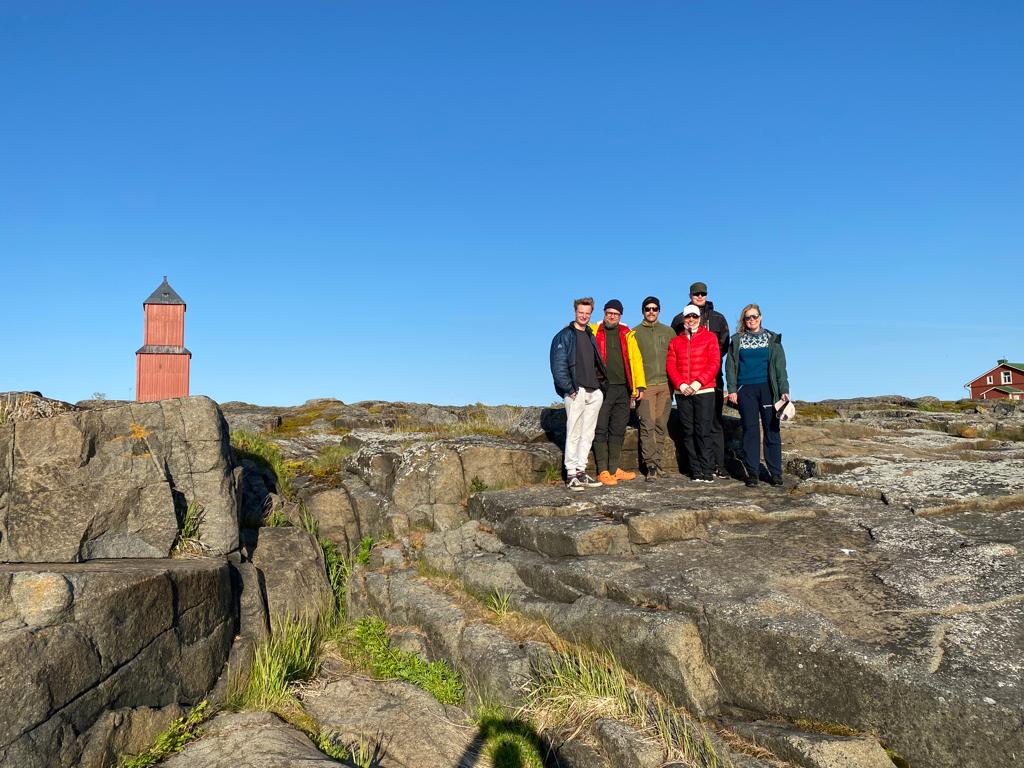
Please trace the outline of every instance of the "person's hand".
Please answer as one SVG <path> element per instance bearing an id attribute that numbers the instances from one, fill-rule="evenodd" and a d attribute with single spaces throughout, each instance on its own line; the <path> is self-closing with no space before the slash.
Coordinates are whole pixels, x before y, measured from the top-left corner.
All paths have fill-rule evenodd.
<path id="1" fill-rule="evenodd" d="M 686 396 L 692 396 L 695 392 L 695 391 L 691 386 L 687 385 L 683 390 L 683 395 Z"/>
<path id="2" fill-rule="evenodd" d="M 738 393 L 729 393 L 727 398 L 728 402 L 734 405 L 738 404 Z"/>
<path id="3" fill-rule="evenodd" d="M 576 398 L 578 391 L 570 394 L 568 397 L 573 400 Z"/>
<path id="4" fill-rule="evenodd" d="M 636 395 L 634 399 L 637 403 L 638 402 L 642 400 L 644 396 L 644 392 L 643 390 L 639 390 Z"/>
<path id="5" fill-rule="evenodd" d="M 782 394 L 781 399 L 784 403 L 786 403 L 790 402 L 790 398 L 789 394 Z"/>

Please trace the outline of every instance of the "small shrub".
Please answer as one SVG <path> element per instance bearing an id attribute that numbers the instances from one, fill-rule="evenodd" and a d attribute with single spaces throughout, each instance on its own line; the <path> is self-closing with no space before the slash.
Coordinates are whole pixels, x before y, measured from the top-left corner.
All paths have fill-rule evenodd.
<path id="1" fill-rule="evenodd" d="M 358 546 L 355 557 L 355 562 L 361 565 L 365 565 L 369 563 L 370 556 L 374 545 L 374 539 L 371 537 L 363 537 Z"/>
<path id="2" fill-rule="evenodd" d="M 488 489 L 488 485 L 477 476 L 474 476 L 471 481 L 469 488 L 470 494 L 479 493 Z"/>
<path id="3" fill-rule="evenodd" d="M 119 764 L 120 768 L 149 768 L 168 756 L 180 752 L 186 744 L 201 735 L 201 724 L 213 714 L 206 700 L 202 700 L 187 715 L 172 722 L 168 729 L 157 737 L 153 746 L 144 752 L 131 758 L 122 758 Z"/>

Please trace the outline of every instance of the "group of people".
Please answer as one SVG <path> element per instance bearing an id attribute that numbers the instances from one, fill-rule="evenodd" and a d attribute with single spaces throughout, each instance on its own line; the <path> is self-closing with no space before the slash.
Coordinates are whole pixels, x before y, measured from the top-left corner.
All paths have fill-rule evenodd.
<path id="1" fill-rule="evenodd" d="M 632 329 L 622 323 L 623 305 L 617 298 L 605 303 L 603 321 L 590 324 L 595 302 L 589 297 L 574 300 L 574 320 L 556 334 L 551 343 L 550 364 L 556 392 L 564 400 L 567 418 L 564 463 L 567 489 L 574 491 L 617 484 L 637 477 L 619 465 L 630 409 L 635 405 L 639 420 L 641 462 L 649 482 L 662 477 L 661 450 L 666 445 L 668 420 L 674 395 L 692 480 L 710 483 L 717 477 L 728 477 L 725 467 L 725 442 L 722 415 L 724 401 L 738 408 L 741 420 L 746 486 L 755 487 L 759 483 L 762 441 L 770 485 L 782 485 L 780 409 L 789 403 L 789 386 L 781 335 L 763 328 L 760 306 L 749 303 L 740 314 L 735 333 L 730 335 L 727 321 L 708 298 L 707 284 L 697 281 L 690 286 L 690 302 L 667 326 L 660 321 L 661 305 L 657 297 L 647 296 L 642 303 L 643 321 Z M 593 448 L 597 478 L 587 475 L 588 456 Z"/>

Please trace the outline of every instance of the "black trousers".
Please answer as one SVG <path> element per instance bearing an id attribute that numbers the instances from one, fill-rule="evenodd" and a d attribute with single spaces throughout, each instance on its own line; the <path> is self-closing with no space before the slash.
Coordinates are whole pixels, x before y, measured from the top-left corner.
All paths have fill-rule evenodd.
<path id="1" fill-rule="evenodd" d="M 598 416 L 593 446 L 596 467 L 598 473 L 606 470 L 614 474 L 619 467 L 619 462 L 630 410 L 630 392 L 627 385 L 608 385 Z"/>
<path id="2" fill-rule="evenodd" d="M 715 397 L 712 393 L 687 396 L 677 393 L 676 398 L 678 416 L 682 430 L 683 445 L 689 462 L 691 476 L 695 478 L 710 476 L 715 468 L 712 452 L 711 432 Z"/>
<path id="3" fill-rule="evenodd" d="M 715 469 L 725 471 L 725 442 L 723 416 L 724 394 L 722 386 L 716 386 L 714 397 L 714 407 L 711 425 L 710 438 L 712 445 L 712 459 Z"/>
<path id="4" fill-rule="evenodd" d="M 780 422 L 775 412 L 769 385 L 764 383 L 741 385 L 738 390 L 738 405 L 740 413 L 743 443 L 744 461 L 749 477 L 759 478 L 762 430 L 765 463 L 771 476 L 782 477 L 782 460 Z"/>

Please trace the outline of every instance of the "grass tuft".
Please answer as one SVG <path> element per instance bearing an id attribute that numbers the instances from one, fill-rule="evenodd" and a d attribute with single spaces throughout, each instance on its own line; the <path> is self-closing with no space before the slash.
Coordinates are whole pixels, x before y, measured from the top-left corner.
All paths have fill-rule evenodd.
<path id="1" fill-rule="evenodd" d="M 482 753 L 494 768 L 544 768 L 547 748 L 531 723 L 495 705 L 483 705 L 477 710 L 475 718 L 478 728 L 478 737 L 482 742 Z"/>
<path id="2" fill-rule="evenodd" d="M 260 642 L 256 649 L 247 684 L 243 690 L 232 693 L 229 697 L 229 704 L 232 708 L 270 711 L 282 714 L 294 709 L 296 703 L 292 689 L 293 683 L 311 679 L 320 669 L 322 636 L 328 622 L 304 617 L 295 618 L 290 617 L 275 623 L 271 633 Z"/>
<path id="3" fill-rule="evenodd" d="M 633 680 L 611 653 L 562 644 L 546 669 L 540 671 L 528 691 L 526 702 L 516 715 L 532 721 L 540 732 L 552 730 L 571 740 L 601 717 L 619 720 L 658 740 L 669 760 L 679 760 L 698 768 L 716 768 L 724 764 L 717 754 L 709 733 L 701 723 L 689 719 L 685 713 L 667 704 L 655 693 Z"/>
<path id="4" fill-rule="evenodd" d="M 188 714 L 173 721 L 166 731 L 158 735 L 152 747 L 140 754 L 130 758 L 122 757 L 119 763 L 120 768 L 148 768 L 156 764 L 168 756 L 179 752 L 191 741 L 202 734 L 201 725 L 214 714 L 204 699 L 196 705 Z"/>
<path id="5" fill-rule="evenodd" d="M 251 460 L 268 469 L 273 473 L 278 492 L 286 498 L 292 498 L 293 492 L 290 482 L 292 473 L 292 469 L 284 459 L 278 446 L 261 434 L 243 431 L 231 432 L 230 443 L 237 457 Z"/>
<path id="6" fill-rule="evenodd" d="M 349 634 L 347 648 L 349 660 L 379 678 L 399 680 L 410 683 L 427 691 L 443 704 L 460 705 L 464 699 L 464 689 L 458 676 L 444 661 L 427 662 L 416 655 L 391 647 L 384 622 L 377 617 L 369 616 L 361 619 L 356 623 Z"/>
<path id="7" fill-rule="evenodd" d="M 204 515 L 203 507 L 193 500 L 188 506 L 181 521 L 177 537 L 171 552 L 171 557 L 196 557 L 204 555 L 207 549 L 200 539 L 200 528 Z"/>
<path id="8" fill-rule="evenodd" d="M 307 468 L 311 475 L 322 480 L 331 479 L 342 471 L 345 459 L 354 453 L 355 449 L 346 445 L 332 445 L 321 450 L 317 457 L 307 464 Z"/>
<path id="9" fill-rule="evenodd" d="M 503 618 L 509 615 L 511 594 L 500 590 L 495 590 L 488 595 L 485 602 L 486 607 L 494 613 L 499 618 Z"/>

